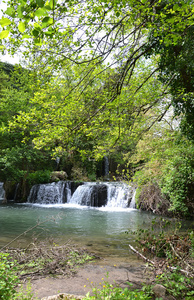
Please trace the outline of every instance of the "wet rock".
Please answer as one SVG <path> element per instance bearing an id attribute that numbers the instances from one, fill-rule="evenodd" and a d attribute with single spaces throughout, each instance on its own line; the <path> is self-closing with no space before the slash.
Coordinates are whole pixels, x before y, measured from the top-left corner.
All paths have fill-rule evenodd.
<path id="1" fill-rule="evenodd" d="M 15 198 L 15 194 L 16 186 L 17 186 L 16 182 L 12 181 L 5 181 L 4 185 L 3 186 L 3 187 L 5 191 L 5 198 L 4 196 L 5 202 L 6 202 L 10 200 L 13 200 Z"/>

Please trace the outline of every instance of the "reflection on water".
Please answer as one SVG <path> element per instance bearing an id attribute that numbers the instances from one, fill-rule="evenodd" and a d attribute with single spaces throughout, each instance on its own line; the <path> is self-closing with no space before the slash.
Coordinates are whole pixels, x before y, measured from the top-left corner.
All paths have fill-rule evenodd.
<path id="1" fill-rule="evenodd" d="M 91 208 L 75 205 L 73 207 L 67 204 L 55 205 L 47 205 L 16 204 L 12 205 L 0 205 L 0 246 L 2 247 L 17 236 L 36 224 L 51 218 L 54 219 L 41 225 L 41 228 L 36 228 L 20 238 L 20 246 L 24 246 L 32 240 L 33 236 L 41 239 L 52 238 L 55 243 L 65 243 L 71 240 L 71 243 L 75 243 L 80 246 L 86 246 L 89 250 L 93 251 L 102 256 L 129 256 L 128 244 L 134 242 L 134 236 L 126 233 L 128 229 L 135 231 L 139 228 L 145 228 L 150 225 L 152 220 L 157 217 L 152 214 L 145 213 L 132 209 L 119 209 L 95 208 Z M 16 242 L 10 246 L 19 246 Z"/>

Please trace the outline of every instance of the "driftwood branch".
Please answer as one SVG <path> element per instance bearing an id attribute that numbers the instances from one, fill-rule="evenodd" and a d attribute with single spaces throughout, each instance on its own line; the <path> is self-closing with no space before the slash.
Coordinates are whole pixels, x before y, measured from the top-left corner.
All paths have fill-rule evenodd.
<path id="1" fill-rule="evenodd" d="M 129 243 L 129 248 L 135 253 L 139 256 L 144 260 L 149 263 L 155 267 L 156 267 L 156 266 L 155 262 L 151 260 L 146 257 L 136 249 L 132 246 Z M 189 276 L 193 276 L 193 273 L 187 271 L 182 269 L 177 269 L 179 268 L 175 267 L 168 266 L 168 270 L 169 269 L 173 271 L 177 270 Z"/>
<path id="2" fill-rule="evenodd" d="M 155 263 L 146 257 L 137 250 L 132 246 L 129 244 L 129 248 L 135 253 L 139 256 L 144 260 L 147 262 L 148 262 L 153 265 L 155 265 Z"/>
<path id="3" fill-rule="evenodd" d="M 179 259 L 183 261 L 183 262 L 188 268 L 194 272 L 194 268 L 184 260 L 182 259 L 184 258 L 181 258 L 174 248 L 172 244 L 170 243 L 169 243 L 171 248 L 174 253 Z"/>

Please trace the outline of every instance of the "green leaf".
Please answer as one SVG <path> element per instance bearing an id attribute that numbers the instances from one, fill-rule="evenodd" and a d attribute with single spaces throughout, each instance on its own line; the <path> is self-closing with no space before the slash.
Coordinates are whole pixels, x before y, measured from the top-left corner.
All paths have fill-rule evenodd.
<path id="1" fill-rule="evenodd" d="M 7 18 L 2 18 L 0 21 L 0 25 L 3 27 L 11 24 L 11 21 Z"/>
<path id="2" fill-rule="evenodd" d="M 32 31 L 32 33 L 36 38 L 39 34 L 39 31 L 35 29 Z"/>
<path id="3" fill-rule="evenodd" d="M 18 26 L 19 31 L 22 33 L 25 31 L 25 23 L 21 21 L 20 22 Z"/>
<path id="4" fill-rule="evenodd" d="M 34 40 L 35 44 L 39 46 L 43 45 L 42 44 L 42 40 L 39 38 L 38 38 Z"/>
<path id="5" fill-rule="evenodd" d="M 50 0 L 49 3 L 49 7 L 50 5 L 51 9 L 54 9 L 56 5 L 57 1 L 58 0 Z"/>
<path id="6" fill-rule="evenodd" d="M 53 20 L 49 17 L 45 17 L 42 21 L 42 23 L 50 23 L 48 22 Z"/>
<path id="7" fill-rule="evenodd" d="M 36 0 L 37 5 L 42 8 L 43 6 L 44 8 L 45 1 L 43 0 Z"/>
<path id="8" fill-rule="evenodd" d="M 31 38 L 31 36 L 27 34 L 25 34 L 21 37 L 24 39 L 27 38 Z"/>
<path id="9" fill-rule="evenodd" d="M 18 15 L 18 17 L 21 18 L 23 17 L 23 14 L 24 8 L 21 4 L 20 7 L 19 5 L 17 9 Z"/>
<path id="10" fill-rule="evenodd" d="M 52 8 L 48 5 L 47 5 L 44 7 L 48 10 L 52 10 Z"/>
<path id="11" fill-rule="evenodd" d="M 9 34 L 9 30 L 4 30 L 0 32 L 0 39 L 2 39 L 7 38 Z"/>
<path id="12" fill-rule="evenodd" d="M 173 7 L 173 9 L 175 12 L 178 8 L 179 10 L 179 5 L 177 4 L 176 3 Z"/>
<path id="13" fill-rule="evenodd" d="M 35 16 L 40 17 L 45 16 L 47 14 L 44 8 L 39 8 L 37 11 L 36 9 Z"/>
<path id="14" fill-rule="evenodd" d="M 9 6 L 5 12 L 6 14 L 12 17 L 15 15 L 15 10 L 12 8 L 10 7 Z"/>

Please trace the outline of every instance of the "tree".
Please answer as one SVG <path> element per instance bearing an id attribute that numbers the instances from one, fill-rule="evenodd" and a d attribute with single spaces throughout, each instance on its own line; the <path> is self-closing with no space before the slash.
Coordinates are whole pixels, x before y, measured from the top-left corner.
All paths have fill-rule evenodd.
<path id="1" fill-rule="evenodd" d="M 141 1 L 137 0 L 125 1 L 111 1 L 111 4 L 106 1 L 97 2 L 92 0 L 88 1 L 68 1 L 61 3 L 55 0 L 45 1 L 18 1 L 10 0 L 4 16 L 1 21 L 1 25 L 3 29 L 0 36 L 2 38 L 9 36 L 8 47 L 9 51 L 14 52 L 22 45 L 23 49 L 28 49 L 24 53 L 28 58 L 30 46 L 30 55 L 36 52 L 36 59 L 44 65 L 55 69 L 60 68 L 67 60 L 75 64 L 87 63 L 91 64 L 90 71 L 86 70 L 85 76 L 90 78 L 93 68 L 97 68 L 100 63 L 105 62 L 104 69 L 106 70 L 108 56 L 112 66 L 116 66 L 117 71 L 112 84 L 113 89 L 107 99 L 107 103 L 113 101 L 119 96 L 123 87 L 125 82 L 129 82 L 138 61 L 143 57 L 149 54 L 156 43 L 149 40 L 149 34 L 156 38 L 159 43 L 159 47 L 163 48 L 168 45 L 177 45 L 186 29 L 193 24 L 193 10 L 192 1 L 174 1 L 170 0 L 166 1 Z M 155 72 L 153 69 L 146 79 L 148 80 Z M 76 82 L 75 87 L 82 83 L 82 78 L 78 83 Z M 99 114 L 101 110 L 95 112 Z"/>
<path id="2" fill-rule="evenodd" d="M 156 124 L 149 132 L 148 131 L 138 143 L 132 156 L 130 152 L 126 156 L 126 161 L 133 166 L 135 173 L 133 180 L 138 186 L 137 192 L 138 196 L 138 204 L 141 208 L 161 214 L 161 213 L 182 216 L 192 216 L 194 213 L 193 199 L 194 165 L 193 155 L 194 151 L 194 147 L 193 143 L 181 135 L 176 123 L 172 119 L 169 115 L 161 124 Z"/>
<path id="3" fill-rule="evenodd" d="M 34 148 L 31 142 L 21 143 L 24 138 L 24 131 L 18 130 L 12 131 L 9 127 L 9 121 L 19 119 L 20 112 L 22 111 L 26 113 L 30 110 L 30 105 L 29 100 L 33 95 L 38 86 L 36 83 L 34 74 L 23 68 L 4 63 L 1 63 L 2 68 L 1 73 L 2 80 L 0 86 L 2 87 L 0 97 L 1 97 L 0 108 L 0 137 L 1 141 L 0 148 L 0 176 L 1 180 L 7 179 L 8 180 L 14 180 L 18 182 L 31 170 L 36 169 L 39 167 L 45 168 L 45 166 L 49 166 L 50 154 L 41 152 Z"/>
<path id="4" fill-rule="evenodd" d="M 84 1 L 71 0 L 64 2 L 38 0 L 34 1 L 30 0 L 9 0 L 7 9 L 0 21 L 2 29 L 0 35 L 2 52 L 6 49 L 11 53 L 17 53 L 21 48 L 29 69 L 33 74 L 36 84 L 30 83 L 30 92 L 29 107 L 22 109 L 6 123 L 5 132 L 22 136 L 22 144 L 31 145 L 37 149 L 52 152 L 53 157 L 64 155 L 68 157 L 78 155 L 83 161 L 101 158 L 106 154 L 132 151 L 156 126 L 161 124 L 167 114 L 171 113 L 174 106 L 176 116 L 181 116 L 181 125 L 188 137 L 193 139 L 193 43 L 190 38 L 193 32 L 193 23 L 194 13 L 193 1 L 187 0 L 176 1 L 172 0 L 134 0 L 110 1 L 104 0 L 100 2 L 92 0 Z M 172 184 L 168 186 L 165 171 L 163 171 L 164 181 L 160 180 L 160 187 L 168 197 L 173 198 L 174 174 L 170 180 Z M 163 144 L 156 129 L 154 133 L 160 151 L 170 143 L 171 137 Z M 190 142 L 184 137 L 180 137 L 180 150 L 184 140 L 190 150 Z M 190 171 L 183 177 L 190 179 Z M 192 171 L 192 160 L 189 159 L 190 169 Z M 170 161 L 176 165 L 171 154 Z M 181 175 L 182 166 L 178 171 Z M 192 178 L 189 184 L 193 184 Z M 181 196 L 182 201 L 186 199 Z"/>

